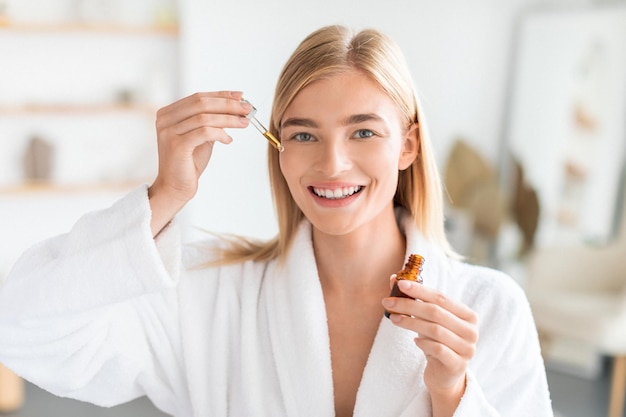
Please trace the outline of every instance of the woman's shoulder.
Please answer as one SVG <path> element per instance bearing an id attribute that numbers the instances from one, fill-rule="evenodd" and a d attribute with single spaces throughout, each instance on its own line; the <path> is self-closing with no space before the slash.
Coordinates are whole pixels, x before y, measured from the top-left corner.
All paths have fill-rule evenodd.
<path id="1" fill-rule="evenodd" d="M 526 295 L 522 287 L 509 275 L 493 268 L 460 261 L 451 261 L 451 267 L 446 286 L 458 289 L 459 297 L 472 308 L 489 312 L 507 313 L 515 315 L 529 307 Z"/>
<path id="2" fill-rule="evenodd" d="M 522 290 L 519 284 L 508 274 L 492 267 L 475 264 L 460 260 L 451 262 L 454 273 L 461 279 L 474 285 L 490 287 L 496 290 L 509 291 L 517 292 Z"/>
<path id="3" fill-rule="evenodd" d="M 225 249 L 226 245 L 224 241 L 217 236 L 210 235 L 202 239 L 196 240 L 192 242 L 184 243 L 182 252 L 183 266 L 189 269 L 193 269 L 218 263 L 220 258 L 220 253 Z"/>
<path id="4" fill-rule="evenodd" d="M 265 274 L 264 272 L 271 261 L 237 260 L 228 259 L 227 255 L 232 249 L 232 238 L 218 235 L 208 235 L 207 237 L 183 245 L 182 258 L 182 264 L 187 276 L 191 276 L 200 277 L 205 280 L 218 279 L 230 284 L 245 277 L 247 281 L 261 279 Z"/>

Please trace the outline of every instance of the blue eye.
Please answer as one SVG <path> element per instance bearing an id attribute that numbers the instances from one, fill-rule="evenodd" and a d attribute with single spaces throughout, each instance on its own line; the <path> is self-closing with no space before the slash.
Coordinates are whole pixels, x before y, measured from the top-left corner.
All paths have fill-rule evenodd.
<path id="1" fill-rule="evenodd" d="M 311 134 L 304 132 L 300 132 L 302 133 L 298 133 L 292 136 L 292 140 L 293 139 L 299 142 L 309 142 L 313 140 L 313 136 Z"/>
<path id="2" fill-rule="evenodd" d="M 353 136 L 354 138 L 361 139 L 371 138 L 371 137 L 375 136 L 374 132 L 368 129 L 361 129 L 357 131 L 356 131 L 354 135 Z"/>

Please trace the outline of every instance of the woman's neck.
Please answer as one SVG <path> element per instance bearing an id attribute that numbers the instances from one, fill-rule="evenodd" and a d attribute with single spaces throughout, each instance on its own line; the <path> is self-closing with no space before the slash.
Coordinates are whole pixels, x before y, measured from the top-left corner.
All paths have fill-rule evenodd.
<path id="1" fill-rule="evenodd" d="M 313 242 L 317 266 L 322 284 L 329 291 L 348 291 L 352 292 L 360 290 L 368 291 L 372 288 L 388 287 L 388 277 L 403 267 L 406 248 L 406 241 L 397 224 L 393 209 L 347 235 L 327 235 L 317 229 L 313 228 Z"/>

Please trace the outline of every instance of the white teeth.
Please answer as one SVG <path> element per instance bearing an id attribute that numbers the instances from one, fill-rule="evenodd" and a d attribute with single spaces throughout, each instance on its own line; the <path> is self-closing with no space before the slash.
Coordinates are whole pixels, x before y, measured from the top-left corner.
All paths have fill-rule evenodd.
<path id="1" fill-rule="evenodd" d="M 363 186 L 349 186 L 351 187 L 346 187 L 334 189 L 313 188 L 314 193 L 320 197 L 323 197 L 329 199 L 339 199 L 348 197 L 361 190 Z"/>

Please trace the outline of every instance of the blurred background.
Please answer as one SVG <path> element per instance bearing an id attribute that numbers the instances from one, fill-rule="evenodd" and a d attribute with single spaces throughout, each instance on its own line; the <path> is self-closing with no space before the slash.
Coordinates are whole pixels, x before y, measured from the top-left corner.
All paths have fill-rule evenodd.
<path id="1" fill-rule="evenodd" d="M 562 417 L 622 417 L 626 378 L 626 223 L 625 219 L 626 99 L 626 1 L 558 0 L 388 0 L 321 0 L 308 4 L 283 0 L 225 2 L 189 0 L 0 0 L 0 284 L 23 249 L 39 240 L 65 231 L 85 212 L 107 206 L 133 188 L 153 180 L 157 163 L 154 124 L 156 109 L 196 91 L 239 89 L 257 107 L 259 120 L 268 122 L 274 85 L 285 60 L 305 35 L 323 25 L 339 23 L 359 29 L 373 26 L 394 36 L 406 54 L 420 95 L 447 192 L 447 232 L 454 247 L 471 261 L 507 271 L 527 292 L 540 334 L 556 414 Z M 198 228 L 269 238 L 277 231 L 266 171 L 267 142 L 253 128 L 228 132 L 236 139 L 230 146 L 217 145 L 197 196 L 179 216 L 186 226 L 185 239 L 194 240 Z M 48 395 L 0 368 L 0 411 L 15 416 L 161 416 L 144 398 L 108 411 Z"/>

